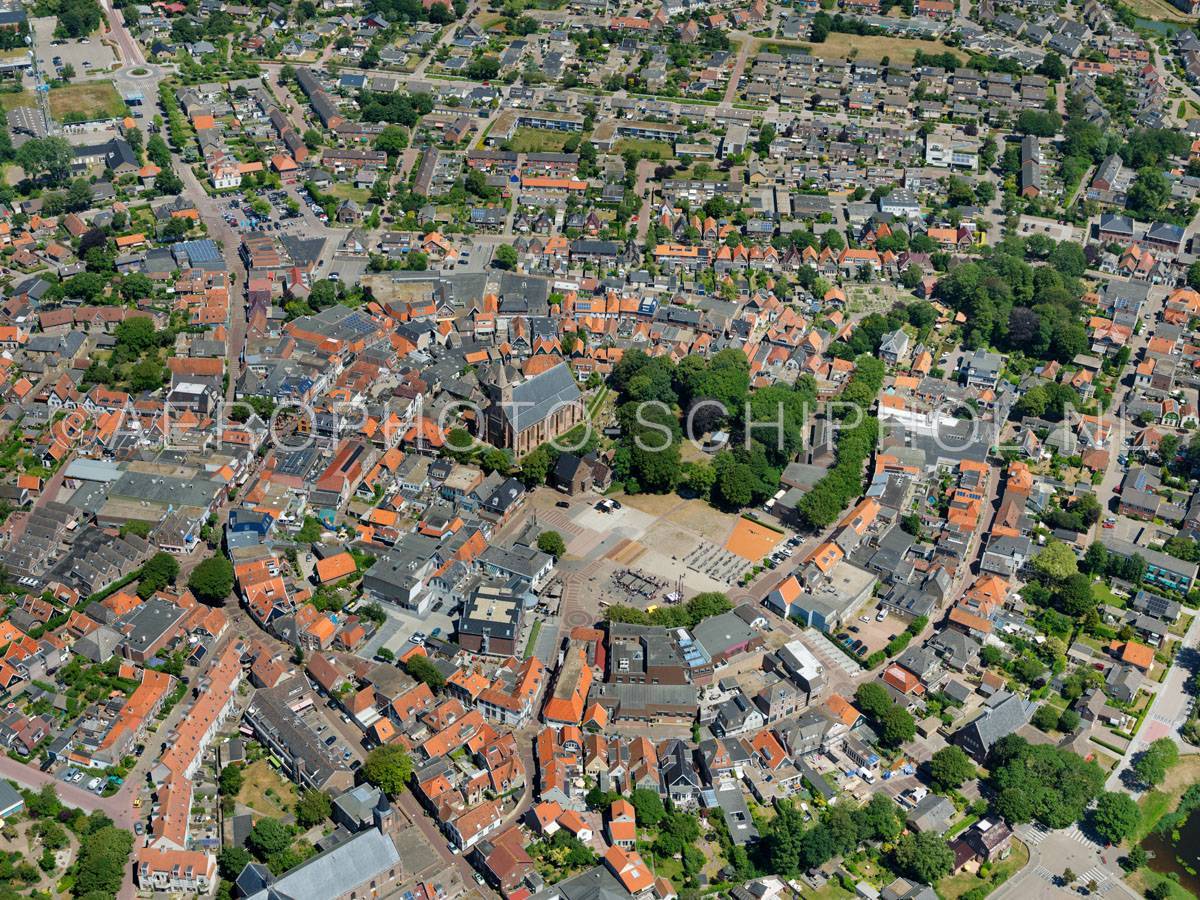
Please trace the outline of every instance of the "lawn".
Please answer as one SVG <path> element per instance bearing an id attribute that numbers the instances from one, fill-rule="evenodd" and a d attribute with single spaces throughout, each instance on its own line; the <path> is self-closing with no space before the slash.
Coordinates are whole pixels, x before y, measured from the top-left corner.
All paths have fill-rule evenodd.
<path id="1" fill-rule="evenodd" d="M 573 134 L 527 127 L 520 127 L 509 142 L 514 152 L 536 153 L 541 152 L 562 152 L 564 144 Z"/>
<path id="2" fill-rule="evenodd" d="M 281 817 L 291 812 L 297 798 L 297 792 L 294 784 L 281 776 L 266 759 L 259 759 L 244 769 L 244 782 L 237 798 L 238 802 L 263 815 Z"/>
<path id="3" fill-rule="evenodd" d="M 943 879 L 938 885 L 937 893 L 944 900 L 954 900 L 974 888 L 991 883 L 994 889 L 1025 867 L 1029 861 L 1029 851 L 1027 846 L 1015 838 L 1012 842 L 1012 851 L 1008 859 L 998 862 L 991 871 L 988 881 L 981 880 L 976 873 L 961 872 Z"/>
<path id="4" fill-rule="evenodd" d="M 541 620 L 535 620 L 530 632 L 524 653 L 523 658 L 528 659 L 532 656 L 536 648 L 536 642 L 540 633 L 542 622 Z"/>
<path id="5" fill-rule="evenodd" d="M 5 110 L 9 110 L 21 107 L 25 107 L 36 108 L 37 102 L 35 95 L 29 91 L 22 91 L 18 92 L 6 92 L 0 93 L 0 106 Z"/>
<path id="6" fill-rule="evenodd" d="M 965 54 L 942 42 L 901 38 L 884 35 L 861 36 L 838 32 L 831 32 L 823 43 L 817 44 L 771 40 L 763 41 L 759 44 L 802 47 L 809 50 L 813 56 L 821 58 L 863 59 L 880 60 L 885 56 L 894 61 L 911 63 L 917 50 L 928 54 L 955 53 L 962 58 Z"/>
<path id="7" fill-rule="evenodd" d="M 72 116 L 81 121 L 89 121 L 121 117 L 127 114 L 127 106 L 110 80 L 105 82 L 85 82 L 52 89 L 48 95 L 51 116 L 62 123 Z"/>
<path id="8" fill-rule="evenodd" d="M 1173 22 L 1190 22 L 1191 20 L 1186 14 L 1173 5 L 1167 0 L 1131 0 L 1128 5 L 1137 14 L 1146 18 L 1163 20 Z"/>
<path id="9" fill-rule="evenodd" d="M 1169 628 L 1169 632 L 1174 635 L 1182 638 L 1186 635 L 1187 631 L 1191 624 L 1194 617 L 1192 614 L 1185 614 L 1181 615 L 1180 620 Z"/>
<path id="10" fill-rule="evenodd" d="M 1179 763 L 1169 771 L 1163 784 L 1157 789 L 1144 793 L 1138 802 L 1141 813 L 1141 821 L 1135 835 L 1134 842 L 1141 841 L 1154 827 L 1165 813 L 1173 808 L 1177 800 L 1188 786 L 1200 781 L 1200 754 L 1190 754 L 1181 757 Z"/>
<path id="11" fill-rule="evenodd" d="M 656 154 L 658 159 L 666 160 L 674 157 L 673 147 L 666 142 L 640 138 L 624 138 L 616 143 L 615 151 L 618 155 L 630 149 L 648 156 Z"/>
<path id="12" fill-rule="evenodd" d="M 1118 608 L 1123 608 L 1126 604 L 1126 600 L 1116 595 L 1108 585 L 1107 583 L 1100 581 L 1092 582 L 1091 590 L 1093 599 L 1099 604 L 1106 604 Z"/>
<path id="13" fill-rule="evenodd" d="M 330 186 L 328 193 L 333 196 L 343 200 L 350 199 L 361 205 L 367 201 L 370 197 L 370 193 L 367 189 L 355 188 L 352 184 L 340 182 Z"/>
<path id="14" fill-rule="evenodd" d="M 1125 880 L 1126 885 L 1133 889 L 1136 894 L 1145 897 L 1149 889 L 1159 883 L 1166 883 L 1170 888 L 1169 900 L 1196 900 L 1195 895 L 1180 885 L 1164 875 L 1155 872 L 1148 868 L 1143 868 L 1129 875 Z"/>

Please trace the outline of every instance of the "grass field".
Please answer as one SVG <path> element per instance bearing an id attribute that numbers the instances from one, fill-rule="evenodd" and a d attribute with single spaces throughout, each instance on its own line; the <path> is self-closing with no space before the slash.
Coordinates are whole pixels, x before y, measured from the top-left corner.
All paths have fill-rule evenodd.
<path id="1" fill-rule="evenodd" d="M 938 54 L 949 51 L 965 59 L 965 53 L 939 41 L 928 41 L 880 35 L 862 36 L 833 32 L 820 44 L 774 40 L 761 40 L 756 49 L 768 44 L 782 46 L 805 47 L 814 56 L 821 58 L 864 59 L 879 60 L 886 56 L 897 62 L 911 63 L 917 50 L 930 54 Z"/>
<path id="2" fill-rule="evenodd" d="M 261 814 L 278 818 L 291 812 L 298 796 L 295 785 L 283 778 L 265 759 L 260 759 L 244 768 L 244 782 L 237 798 L 239 802 Z"/>
<path id="3" fill-rule="evenodd" d="M 1139 895 L 1145 897 L 1149 889 L 1161 883 L 1165 883 L 1170 889 L 1169 900 L 1195 900 L 1195 895 L 1174 881 L 1148 868 L 1143 868 L 1125 878 L 1125 884 L 1131 888 Z"/>
<path id="4" fill-rule="evenodd" d="M 127 114 L 126 105 L 112 82 L 85 82 L 52 89 L 48 96 L 51 115 L 60 122 L 73 114 L 77 116 L 82 115 L 87 120 L 115 118 Z"/>
<path id="5" fill-rule="evenodd" d="M 350 199 L 360 204 L 365 203 L 370 197 L 370 193 L 367 189 L 357 188 L 350 184 L 346 183 L 334 183 L 328 190 L 329 194 L 340 199 Z"/>
<path id="6" fill-rule="evenodd" d="M 565 141 L 573 135 L 569 133 L 559 132 L 527 127 L 522 127 L 517 129 L 510 143 L 514 152 L 536 153 L 541 152 L 562 152 Z"/>
<path id="7" fill-rule="evenodd" d="M 1167 0 L 1130 0 L 1128 6 L 1137 14 L 1145 18 L 1174 22 L 1191 22 L 1191 18 L 1174 6 Z"/>
<path id="8" fill-rule="evenodd" d="M 665 160 L 673 158 L 674 154 L 673 147 L 666 142 L 640 138 L 623 138 L 616 143 L 615 151 L 618 155 L 626 150 L 632 150 L 647 154 L 657 153 L 659 159 Z"/>
<path id="9" fill-rule="evenodd" d="M 1012 852 L 1008 858 L 996 864 L 987 880 L 981 880 L 975 873 L 961 872 L 943 879 L 937 886 L 939 896 L 945 900 L 954 900 L 974 888 L 991 883 L 995 884 L 999 881 L 1008 879 L 1027 865 L 1029 860 L 1029 851 L 1027 846 L 1015 838 L 1012 842 Z"/>
<path id="10" fill-rule="evenodd" d="M 1157 789 L 1144 793 L 1137 803 L 1141 812 L 1141 820 L 1133 841 L 1141 841 L 1154 827 L 1165 813 L 1173 809 L 1178 799 L 1186 788 L 1200 780 L 1200 754 L 1190 754 L 1181 757 L 1179 763 L 1169 771 L 1163 784 Z"/>
<path id="11" fill-rule="evenodd" d="M 22 107 L 36 108 L 37 104 L 36 98 L 32 92 L 27 91 L 15 92 L 17 93 L 9 92 L 0 93 L 0 106 L 5 110 L 9 110 Z"/>

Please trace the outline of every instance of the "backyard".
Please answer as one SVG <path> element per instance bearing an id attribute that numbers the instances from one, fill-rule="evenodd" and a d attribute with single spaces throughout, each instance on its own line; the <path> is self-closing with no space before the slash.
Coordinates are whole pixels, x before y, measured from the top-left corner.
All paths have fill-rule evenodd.
<path id="1" fill-rule="evenodd" d="M 894 61 L 911 63 L 918 50 L 926 54 L 940 54 L 946 52 L 956 52 L 952 47 L 940 41 L 931 41 L 894 37 L 887 35 L 857 35 L 839 32 L 830 32 L 823 43 L 811 44 L 802 42 L 771 40 L 761 41 L 757 49 L 762 50 L 773 46 L 782 47 L 801 47 L 809 50 L 814 57 L 829 58 L 882 60 L 886 56 Z"/>
<path id="2" fill-rule="evenodd" d="M 574 135 L 570 133 L 527 127 L 520 127 L 509 142 L 513 152 L 562 152 L 565 142 Z"/>
<path id="3" fill-rule="evenodd" d="M 995 864 L 986 879 L 981 879 L 976 872 L 963 871 L 946 877 L 938 885 L 938 895 L 945 900 L 955 900 L 975 888 L 990 883 L 997 886 L 1023 868 L 1029 861 L 1029 849 L 1022 841 L 1013 839 L 1011 847 L 1011 853 L 1008 858 Z"/>
<path id="4" fill-rule="evenodd" d="M 246 766 L 243 773 L 244 778 L 242 787 L 237 796 L 238 803 L 249 808 L 258 814 L 282 819 L 290 815 L 297 799 L 297 792 L 294 784 L 284 778 L 272 767 L 267 759 L 260 759 Z"/>
<path id="5" fill-rule="evenodd" d="M 665 160 L 673 158 L 674 152 L 670 144 L 665 142 L 642 138 L 623 138 L 616 143 L 615 153 L 621 154 L 627 151 L 633 151 L 647 157 Z"/>

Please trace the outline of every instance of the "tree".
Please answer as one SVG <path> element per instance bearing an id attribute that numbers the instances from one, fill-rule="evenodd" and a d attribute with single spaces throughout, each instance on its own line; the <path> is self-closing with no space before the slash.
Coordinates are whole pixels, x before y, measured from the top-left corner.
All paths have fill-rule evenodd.
<path id="1" fill-rule="evenodd" d="M 537 545 L 538 549 L 558 559 L 566 554 L 566 545 L 561 535 L 557 531 L 549 530 L 541 533 L 537 539 Z"/>
<path id="2" fill-rule="evenodd" d="M 1170 198 L 1171 194 L 1170 184 L 1164 174 L 1157 168 L 1148 167 L 1140 169 L 1134 182 L 1127 192 L 1127 208 L 1143 219 L 1153 219 L 1160 215 Z"/>
<path id="3" fill-rule="evenodd" d="M 1096 601 L 1093 596 L 1091 579 L 1088 575 L 1077 572 L 1066 579 L 1056 593 L 1056 602 L 1059 609 L 1066 615 L 1077 618 L 1084 616 L 1096 608 Z"/>
<path id="4" fill-rule="evenodd" d="M 242 766 L 236 763 L 232 763 L 222 768 L 219 778 L 219 789 L 221 794 L 227 796 L 233 796 L 239 793 L 244 783 L 244 776 Z"/>
<path id="5" fill-rule="evenodd" d="M 1108 555 L 1107 548 L 1098 541 L 1091 544 L 1085 554 L 1082 567 L 1087 572 L 1094 575 L 1101 575 L 1107 570 Z"/>
<path id="6" fill-rule="evenodd" d="M 1136 844 L 1130 848 L 1128 853 L 1121 862 L 1123 868 L 1131 872 L 1140 869 L 1148 864 L 1148 853 L 1139 845 Z"/>
<path id="7" fill-rule="evenodd" d="M 404 790 L 413 770 L 412 761 L 405 750 L 399 746 L 385 745 L 374 749 L 368 755 L 362 767 L 363 778 L 369 783 L 379 788 L 391 797 L 396 797 Z"/>
<path id="8" fill-rule="evenodd" d="M 234 574 L 232 564 L 223 556 L 213 556 L 200 563 L 192 572 L 188 580 L 188 587 L 197 598 L 205 602 L 216 603 L 228 596 L 233 586 Z"/>
<path id="9" fill-rule="evenodd" d="M 894 854 L 895 863 L 904 874 L 926 884 L 935 884 L 952 870 L 954 862 L 954 853 L 942 836 L 928 831 L 915 834 L 908 833 L 899 839 Z"/>
<path id="10" fill-rule="evenodd" d="M 219 851 L 217 859 L 220 878 L 232 882 L 252 860 L 250 853 L 243 848 L 234 846 L 225 846 Z"/>
<path id="11" fill-rule="evenodd" d="M 74 159 L 74 151 L 72 146 L 66 139 L 59 137 L 35 138 L 25 142 L 16 152 L 16 161 L 30 178 L 44 177 L 52 184 L 63 184 L 69 175 Z"/>
<path id="12" fill-rule="evenodd" d="M 889 695 L 883 685 L 877 682 L 864 682 L 858 686 L 855 692 L 855 702 L 860 711 L 870 717 L 878 719 L 893 705 Z"/>
<path id="13" fill-rule="evenodd" d="M 397 156 L 408 147 L 408 133 L 403 127 L 396 125 L 388 125 L 377 135 L 374 144 L 375 149 L 384 151 L 391 157 Z"/>
<path id="14" fill-rule="evenodd" d="M 884 793 L 875 793 L 866 805 L 855 813 L 860 838 L 888 842 L 894 841 L 904 829 L 904 821 L 895 802 Z"/>
<path id="15" fill-rule="evenodd" d="M 142 566 L 137 593 L 143 599 L 147 599 L 155 593 L 174 581 L 179 572 L 180 568 L 178 561 L 172 554 L 161 551 L 156 553 Z"/>
<path id="16" fill-rule="evenodd" d="M 1062 582 L 1078 572 L 1078 564 L 1074 553 L 1066 543 L 1056 540 L 1051 540 L 1045 546 L 1033 559 L 1031 564 L 1035 571 L 1051 581 Z"/>
<path id="17" fill-rule="evenodd" d="M 915 737 L 915 721 L 911 713 L 899 704 L 895 704 L 885 712 L 880 721 L 881 728 L 880 739 L 886 746 L 897 747 Z"/>
<path id="18" fill-rule="evenodd" d="M 1061 58 L 1057 53 L 1047 53 L 1035 70 L 1037 74 L 1040 74 L 1053 81 L 1057 81 L 1066 77 L 1067 71 L 1066 67 Z"/>
<path id="19" fill-rule="evenodd" d="M 640 787 L 634 789 L 630 795 L 630 802 L 634 806 L 636 819 L 639 824 L 647 828 L 655 828 L 665 817 L 666 811 L 661 798 L 657 791 Z"/>
<path id="20" fill-rule="evenodd" d="M 82 840 L 75 870 L 75 881 L 72 890 L 76 897 L 85 898 L 90 895 L 115 897 L 120 890 L 124 878 L 127 862 L 132 849 L 133 837 L 130 832 L 109 824 L 102 826 L 87 834 L 86 840 Z"/>
<path id="21" fill-rule="evenodd" d="M 29 792 L 24 793 L 26 809 L 30 816 L 35 819 L 47 819 L 57 817 L 64 807 L 57 795 L 54 784 L 45 784 L 37 793 Z"/>
<path id="22" fill-rule="evenodd" d="M 1031 109 L 1026 109 L 1021 112 L 1017 119 L 1016 130 L 1024 134 L 1031 134 L 1041 137 L 1052 137 L 1062 125 L 1061 117 L 1055 112 Z"/>
<path id="23" fill-rule="evenodd" d="M 1169 900 L 1172 896 L 1172 889 L 1170 880 L 1164 879 L 1147 888 L 1146 897 L 1150 900 Z"/>
<path id="24" fill-rule="evenodd" d="M 1118 845 L 1136 833 L 1140 820 L 1140 812 L 1136 803 L 1128 794 L 1113 792 L 1106 792 L 1100 795 L 1090 816 L 1092 826 L 1108 843 Z"/>
<path id="25" fill-rule="evenodd" d="M 1038 708 L 1034 714 L 1032 721 L 1036 728 L 1048 733 L 1057 727 L 1059 717 L 1058 710 L 1053 706 L 1049 704 L 1044 704 Z"/>
<path id="26" fill-rule="evenodd" d="M 92 204 L 93 192 L 90 184 L 86 179 L 80 178 L 72 181 L 67 191 L 66 202 L 66 208 L 70 211 L 81 211 L 86 209 Z"/>
<path id="27" fill-rule="evenodd" d="M 1077 876 L 1071 868 L 1067 866 L 1064 870 L 1061 877 L 1063 884 L 1068 886 L 1076 880 Z"/>
<path id="28" fill-rule="evenodd" d="M 949 745 L 936 752 L 930 759 L 929 768 L 931 783 L 935 791 L 944 792 L 958 789 L 968 780 L 976 775 L 976 766 L 962 749 L 955 745 Z"/>
<path id="29" fill-rule="evenodd" d="M 304 791 L 297 802 L 295 810 L 297 821 L 302 827 L 309 828 L 324 822 L 331 814 L 332 804 L 328 795 L 318 790 L 309 789 Z"/>
<path id="30" fill-rule="evenodd" d="M 155 357 L 148 357 L 139 361 L 130 371 L 129 382 L 130 388 L 135 392 L 153 392 L 162 387 L 165 381 L 164 368 Z"/>
<path id="31" fill-rule="evenodd" d="M 988 759 L 993 811 L 1014 824 L 1036 820 L 1052 829 L 1065 828 L 1082 817 L 1087 806 L 1103 790 L 1105 774 L 1095 762 L 1086 761 L 1074 753 L 1049 745 L 1034 745 L 1015 734 L 1004 737 L 994 745 Z"/>
<path id="32" fill-rule="evenodd" d="M 493 258 L 493 265 L 497 268 L 507 270 L 512 270 L 516 268 L 518 261 L 518 256 L 517 252 L 511 245 L 501 244 L 496 249 Z"/>
<path id="33" fill-rule="evenodd" d="M 254 825 L 246 839 L 246 844 L 248 848 L 260 861 L 264 861 L 269 857 L 288 848 L 292 842 L 292 834 L 289 828 L 276 819 L 268 817 L 263 817 Z"/>
<path id="34" fill-rule="evenodd" d="M 445 678 L 441 671 L 424 654 L 414 653 L 404 664 L 405 670 L 411 677 L 428 685 L 431 690 L 438 691 L 445 685 Z"/>
<path id="35" fill-rule="evenodd" d="M 1162 783 L 1165 779 L 1168 770 L 1178 762 L 1178 747 L 1172 739 L 1164 737 L 1154 741 L 1146 750 L 1142 752 L 1131 768 L 1134 773 L 1143 784 L 1153 787 Z"/>

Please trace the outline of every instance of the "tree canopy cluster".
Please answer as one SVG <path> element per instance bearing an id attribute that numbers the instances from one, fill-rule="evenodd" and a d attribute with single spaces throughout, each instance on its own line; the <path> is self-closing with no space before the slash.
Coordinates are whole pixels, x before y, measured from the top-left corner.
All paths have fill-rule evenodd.
<path id="1" fill-rule="evenodd" d="M 681 484 L 724 508 L 738 509 L 765 499 L 777 490 L 782 469 L 802 447 L 804 419 L 815 398 L 815 382 L 803 377 L 794 386 L 774 385 L 750 391 L 748 362 L 743 352 L 732 349 L 720 351 L 712 357 L 688 356 L 675 365 L 667 357 L 651 357 L 639 350 L 628 351 L 614 369 L 612 383 L 622 401 L 616 412 L 623 436 L 614 458 L 614 477 L 624 482 L 627 491 L 667 492 Z M 680 445 L 685 436 L 697 440 L 720 429 L 730 434 L 729 446 L 717 453 L 712 462 L 681 463 Z"/>
<path id="2" fill-rule="evenodd" d="M 818 530 L 832 524 L 849 504 L 862 493 L 865 462 L 874 450 L 878 437 L 878 420 L 867 413 L 882 385 L 886 367 L 880 359 L 864 354 L 856 359 L 856 369 L 840 397 L 843 426 L 838 433 L 835 464 L 800 501 L 797 508 L 803 520 Z M 844 419 L 852 415 L 859 420 L 849 427 L 844 427 Z"/>
<path id="3" fill-rule="evenodd" d="M 948 305 L 966 316 L 964 343 L 969 348 L 992 346 L 1008 351 L 1019 351 L 1030 357 L 1068 361 L 1088 348 L 1087 333 L 1081 321 L 1083 288 L 1075 276 L 1068 273 L 1075 270 L 1068 262 L 1066 273 L 1052 266 L 1032 266 L 1013 250 L 1025 250 L 1022 242 L 1011 247 L 1002 242 L 984 256 L 954 267 L 938 283 L 937 296 Z"/>
<path id="4" fill-rule="evenodd" d="M 732 609 L 734 604 L 723 593 L 715 592 L 702 592 L 683 604 L 667 605 L 660 605 L 650 612 L 621 604 L 610 605 L 606 611 L 606 617 L 609 622 L 615 622 L 642 625 L 650 625 L 674 628 L 679 627 L 692 628 L 704 619 L 719 615 Z"/>
<path id="5" fill-rule="evenodd" d="M 856 689 L 855 700 L 860 711 L 869 718 L 882 744 L 888 747 L 895 748 L 914 737 L 916 732 L 913 716 L 907 709 L 893 701 L 885 688 L 879 682 L 868 682 L 862 684 Z"/>
<path id="6" fill-rule="evenodd" d="M 370 122 L 384 122 L 412 127 L 425 115 L 429 114 L 433 107 L 433 100 L 428 94 L 399 92 L 391 93 L 377 93 L 363 90 L 359 98 L 362 120 Z"/>
<path id="7" fill-rule="evenodd" d="M 819 867 L 835 856 L 853 851 L 859 844 L 866 841 L 894 842 L 904 828 L 903 819 L 893 799 L 879 792 L 868 803 L 857 809 L 843 802 L 824 808 L 818 822 L 806 828 L 803 813 L 786 800 L 777 802 L 778 814 L 767 827 L 757 850 L 758 858 L 750 860 L 760 870 L 789 878 L 811 868 Z"/>
<path id="8" fill-rule="evenodd" d="M 1036 820 L 1050 829 L 1065 828 L 1082 818 L 1087 807 L 1102 791 L 1105 779 L 1104 772 L 1098 765 L 1071 752 L 1052 745 L 1033 745 L 1016 734 L 1003 737 L 993 748 L 988 759 L 993 809 L 1013 825 Z"/>

